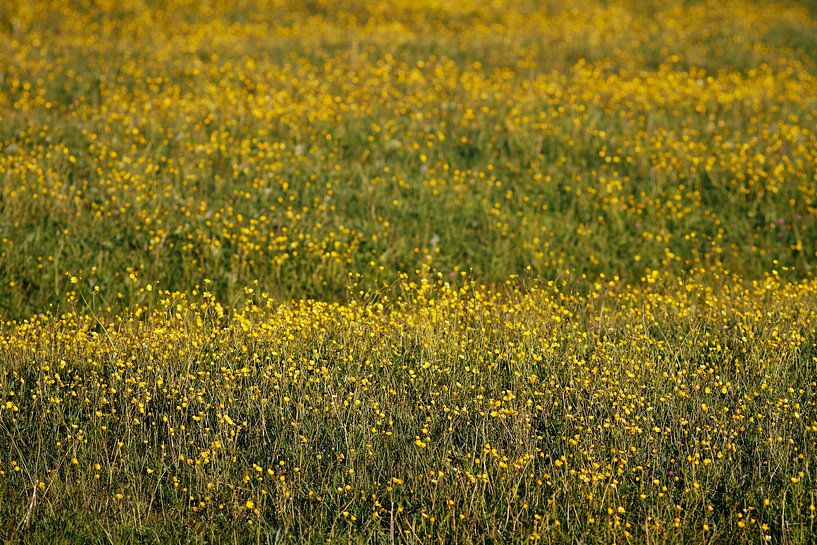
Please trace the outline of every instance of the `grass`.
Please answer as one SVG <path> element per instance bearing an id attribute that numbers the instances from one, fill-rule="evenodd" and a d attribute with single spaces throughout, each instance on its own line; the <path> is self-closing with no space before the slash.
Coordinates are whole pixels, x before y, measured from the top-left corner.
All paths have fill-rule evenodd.
<path id="1" fill-rule="evenodd" d="M 0 537 L 20 543 L 275 543 L 284 542 L 809 543 L 815 540 L 815 512 L 817 181 L 815 18 L 812 3 L 704 2 L 268 2 L 253 0 L 238 3 L 62 0 L 4 3 L 0 8 L 0 375 Z"/>

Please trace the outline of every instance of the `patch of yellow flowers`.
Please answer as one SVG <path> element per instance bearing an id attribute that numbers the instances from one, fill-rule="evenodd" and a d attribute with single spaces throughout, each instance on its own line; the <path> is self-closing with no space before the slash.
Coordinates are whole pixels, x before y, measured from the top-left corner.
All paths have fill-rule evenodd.
<path id="1" fill-rule="evenodd" d="M 116 517 L 162 517 L 165 510 L 201 521 L 224 520 L 289 531 L 328 532 L 334 527 L 380 539 L 395 532 L 406 539 L 448 536 L 456 541 L 493 531 L 501 539 L 538 538 L 550 540 L 581 534 L 612 542 L 649 539 L 698 541 L 716 535 L 731 541 L 758 541 L 784 534 L 796 540 L 814 531 L 815 477 L 812 466 L 817 449 L 817 352 L 817 282 L 781 283 L 773 276 L 746 285 L 728 276 L 719 289 L 662 275 L 656 283 L 628 287 L 616 279 L 599 281 L 585 295 L 552 283 L 521 286 L 513 278 L 498 290 L 467 281 L 455 289 L 441 279 L 402 280 L 399 296 L 354 300 L 344 304 L 313 301 L 278 303 L 258 293 L 227 310 L 210 293 L 160 293 L 161 301 L 138 315 L 121 317 L 79 311 L 5 326 L 0 342 L 3 440 L 0 455 L 5 514 L 14 513 L 38 489 L 38 510 L 47 511 L 78 495 L 89 512 Z"/>
<path id="2" fill-rule="evenodd" d="M 0 514 L 0 539 L 81 542 L 103 535 L 112 542 L 280 542 L 811 543 L 817 541 L 817 24 L 813 8 L 791 2 L 708 1 L 360 0 L 14 0 L 0 2 Z"/>

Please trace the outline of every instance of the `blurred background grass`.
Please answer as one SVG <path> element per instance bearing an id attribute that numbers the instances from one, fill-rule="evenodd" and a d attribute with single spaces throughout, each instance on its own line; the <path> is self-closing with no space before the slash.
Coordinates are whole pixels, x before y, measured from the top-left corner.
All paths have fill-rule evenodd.
<path id="1" fill-rule="evenodd" d="M 283 298 L 344 299 L 352 286 L 376 290 L 393 283 L 399 273 L 428 267 L 454 280 L 461 270 L 489 283 L 520 273 L 560 279 L 616 275 L 633 282 L 655 268 L 683 276 L 713 266 L 756 279 L 775 267 L 797 278 L 811 273 L 815 262 L 816 48 L 814 3 L 674 2 L 265 2 L 61 2 L 9 2 L 0 7 L 0 52 L 5 60 L 0 75 L 0 315 L 14 319 L 69 307 L 77 289 L 96 292 L 95 302 L 114 311 L 133 305 L 137 288 L 151 281 L 169 290 L 190 290 L 207 279 L 220 298 L 231 302 L 249 285 Z"/>

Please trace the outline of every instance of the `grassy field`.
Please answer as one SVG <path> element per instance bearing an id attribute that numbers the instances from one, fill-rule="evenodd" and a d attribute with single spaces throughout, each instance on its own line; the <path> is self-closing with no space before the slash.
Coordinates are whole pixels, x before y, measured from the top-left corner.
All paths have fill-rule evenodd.
<path id="1" fill-rule="evenodd" d="M 809 544 L 817 538 L 817 6 L 808 2 L 397 0 L 391 3 L 357 0 L 13 0 L 0 3 L 0 538 L 10 543 L 556 543 L 573 544 L 754 543 Z"/>

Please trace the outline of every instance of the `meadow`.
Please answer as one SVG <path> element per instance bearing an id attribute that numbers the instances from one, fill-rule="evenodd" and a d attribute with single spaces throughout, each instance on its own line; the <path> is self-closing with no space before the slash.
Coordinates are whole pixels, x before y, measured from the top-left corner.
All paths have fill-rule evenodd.
<path id="1" fill-rule="evenodd" d="M 689 1 L 327 0 L 13 0 L 0 4 L 0 538 L 9 543 L 554 543 L 576 544 L 755 543 L 809 544 L 817 541 L 817 8 L 813 2 Z"/>

